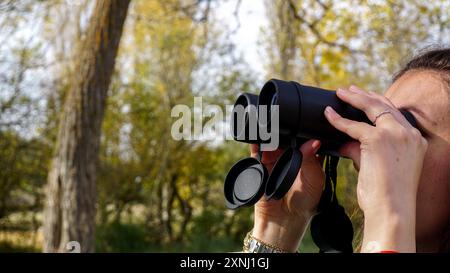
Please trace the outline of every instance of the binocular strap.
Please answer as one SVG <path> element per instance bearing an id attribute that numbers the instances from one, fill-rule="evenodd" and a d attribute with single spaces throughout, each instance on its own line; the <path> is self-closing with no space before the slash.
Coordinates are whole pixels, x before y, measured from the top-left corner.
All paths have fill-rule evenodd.
<path id="1" fill-rule="evenodd" d="M 352 246 L 353 232 L 353 228 L 351 222 L 344 209 L 339 203 L 337 197 L 337 168 L 339 160 L 339 157 L 333 156 L 326 156 L 325 161 L 325 175 L 326 175 L 324 188 L 318 207 L 318 214 L 314 216 L 311 225 L 311 231 L 314 243 L 319 247 L 321 253 L 336 252 L 353 252 Z"/>

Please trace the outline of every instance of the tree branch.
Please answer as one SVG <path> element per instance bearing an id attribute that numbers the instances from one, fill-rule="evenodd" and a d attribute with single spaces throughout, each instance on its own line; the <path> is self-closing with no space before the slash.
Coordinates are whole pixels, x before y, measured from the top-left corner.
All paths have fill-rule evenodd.
<path id="1" fill-rule="evenodd" d="M 307 21 L 304 17 L 305 17 L 305 13 L 299 14 L 299 13 L 295 4 L 293 0 L 289 0 L 289 6 L 295 19 L 299 21 L 310 29 L 310 30 L 319 41 L 323 43 L 332 47 L 339 48 L 345 51 L 347 51 L 353 53 L 364 53 L 360 50 L 354 49 L 346 45 L 345 44 L 327 40 L 320 32 L 317 28 L 317 24 L 320 20 L 321 19 L 316 20 L 312 23 Z M 327 10 L 331 7 L 324 4 L 320 1 L 316 1 L 325 9 L 323 10 Z"/>

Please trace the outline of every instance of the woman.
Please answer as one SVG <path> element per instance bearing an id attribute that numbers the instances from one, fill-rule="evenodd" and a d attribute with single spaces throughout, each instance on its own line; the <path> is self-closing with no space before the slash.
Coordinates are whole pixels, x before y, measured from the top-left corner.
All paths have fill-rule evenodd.
<path id="1" fill-rule="evenodd" d="M 329 106 L 324 113 L 328 121 L 336 128 L 352 137 L 356 141 L 348 143 L 340 150 L 341 155 L 351 159 L 359 173 L 358 177 L 357 194 L 358 203 L 364 214 L 364 228 L 361 252 L 436 252 L 449 250 L 450 210 L 450 48 L 429 51 L 411 60 L 398 74 L 384 96 L 371 92 L 366 92 L 355 86 L 345 89 L 338 89 L 337 94 L 340 99 L 364 111 L 374 125 L 356 122 L 341 117 Z M 282 200 L 260 201 L 255 205 L 254 227 L 248 238 L 262 244 L 267 250 L 293 252 L 297 250 L 307 226 L 314 215 L 322 192 L 324 176 L 320 159 L 315 155 L 320 146 L 320 140 L 311 140 L 302 145 L 303 161 L 302 167 L 291 189 Z M 281 151 L 264 153 L 262 161 L 270 171 Z M 398 110 L 403 108 L 410 111 L 417 119 L 418 129 L 413 128 Z M 252 155 L 256 157 L 257 147 L 252 146 Z"/>

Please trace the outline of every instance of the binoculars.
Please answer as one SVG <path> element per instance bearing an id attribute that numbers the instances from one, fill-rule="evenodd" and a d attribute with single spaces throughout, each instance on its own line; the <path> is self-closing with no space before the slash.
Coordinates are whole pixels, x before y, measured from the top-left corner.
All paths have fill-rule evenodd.
<path id="1" fill-rule="evenodd" d="M 311 234 L 314 242 L 319 248 L 321 252 L 352 252 L 353 226 L 343 207 L 339 203 L 336 195 L 337 179 L 337 167 L 339 159 L 339 148 L 345 143 L 351 140 L 349 136 L 335 129 L 324 116 L 325 107 L 330 106 L 343 117 L 352 120 L 372 124 L 364 112 L 349 105 L 339 99 L 334 91 L 303 85 L 296 82 L 272 79 L 264 85 L 259 95 L 244 93 L 239 96 L 233 108 L 231 125 L 232 136 L 237 141 L 259 145 L 259 152 L 256 158 L 251 157 L 243 159 L 234 164 L 226 176 L 224 187 L 224 192 L 227 208 L 232 209 L 254 205 L 264 194 L 268 200 L 272 199 L 279 200 L 289 191 L 301 167 L 302 161 L 302 155 L 298 148 L 309 139 L 317 139 L 321 141 L 321 147 L 317 153 L 325 156 L 325 184 L 318 207 L 318 212 L 311 221 Z M 263 150 L 267 145 L 268 150 L 284 149 L 284 151 L 277 160 L 270 174 L 261 161 Z M 404 110 L 400 110 L 411 125 L 416 127 L 416 120 L 410 112 Z"/>
<path id="2" fill-rule="evenodd" d="M 284 150 L 283 154 L 279 157 L 270 175 L 265 167 L 261 162 L 261 151 L 256 159 L 251 157 L 240 160 L 232 167 L 225 180 L 224 191 L 227 208 L 234 209 L 255 204 L 265 193 L 268 199 L 281 199 L 287 192 L 296 178 L 302 163 L 302 155 L 299 150 L 300 145 L 310 139 L 317 139 L 321 141 L 321 147 L 317 154 L 324 155 L 339 156 L 339 148 L 345 143 L 351 140 L 349 136 L 339 131 L 328 122 L 324 115 L 325 107 L 330 106 L 343 117 L 352 120 L 372 124 L 363 111 L 359 110 L 340 100 L 334 91 L 303 85 L 296 82 L 272 79 L 264 85 L 259 95 L 244 93 L 237 98 L 232 114 L 231 130 L 234 139 L 241 142 L 257 144 L 261 146 L 277 140 L 272 150 L 280 148 Z M 407 111 L 402 110 L 403 115 L 414 127 L 416 123 L 414 116 Z"/>

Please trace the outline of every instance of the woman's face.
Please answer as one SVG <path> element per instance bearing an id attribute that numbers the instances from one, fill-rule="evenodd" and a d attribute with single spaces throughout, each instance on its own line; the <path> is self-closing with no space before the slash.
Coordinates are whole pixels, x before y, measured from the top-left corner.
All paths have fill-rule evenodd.
<path id="1" fill-rule="evenodd" d="M 409 110 L 416 117 L 419 129 L 428 142 L 428 148 L 425 158 L 417 196 L 417 204 L 416 235 L 418 250 L 429 251 L 436 251 L 443 237 L 443 233 L 447 231 L 450 220 L 450 99 L 448 85 L 435 71 L 409 71 L 397 80 L 386 92 L 385 96 L 390 99 L 397 108 Z"/>

